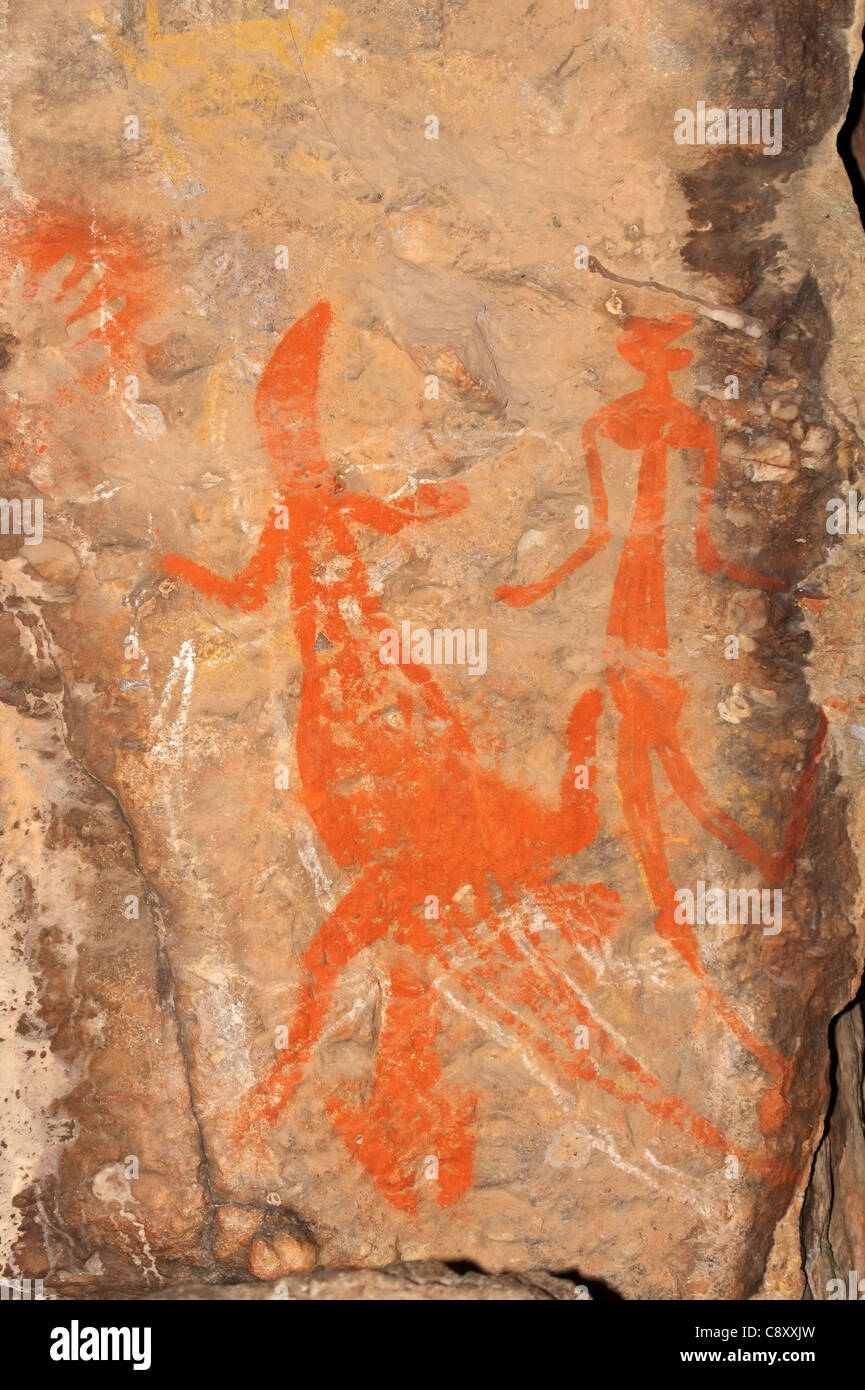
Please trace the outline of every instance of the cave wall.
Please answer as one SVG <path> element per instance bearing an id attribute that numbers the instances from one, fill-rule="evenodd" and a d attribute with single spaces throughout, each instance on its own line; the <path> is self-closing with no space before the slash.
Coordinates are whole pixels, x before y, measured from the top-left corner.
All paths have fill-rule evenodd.
<path id="1" fill-rule="evenodd" d="M 73 1296 L 122 1297 L 298 1278 L 309 1297 L 340 1296 L 340 1283 L 309 1270 L 367 1269 L 371 1298 L 404 1277 L 426 1296 L 483 1296 L 434 1262 L 470 1262 L 499 1282 L 486 1296 L 560 1297 L 563 1272 L 631 1299 L 829 1298 L 832 1279 L 862 1269 L 863 1183 L 860 852 L 865 748 L 860 537 L 851 531 L 862 479 L 863 228 L 834 142 L 848 107 L 865 14 L 852 0 L 705 7 L 691 0 L 400 5 L 388 0 L 283 8 L 247 0 L 130 0 L 101 8 L 9 6 L 0 326 L 4 521 L 0 537 L 4 972 L 3 1268 Z M 750 143 L 697 142 L 710 107 L 761 114 Z"/>

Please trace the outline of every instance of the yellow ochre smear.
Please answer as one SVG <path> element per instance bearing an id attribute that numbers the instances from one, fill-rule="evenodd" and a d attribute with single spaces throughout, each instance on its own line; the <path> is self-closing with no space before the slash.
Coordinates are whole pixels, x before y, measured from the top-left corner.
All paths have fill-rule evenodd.
<path id="1" fill-rule="evenodd" d="M 151 144 L 164 174 L 173 182 L 194 178 L 187 153 L 180 150 L 168 127 L 205 149 L 225 147 L 225 130 L 214 128 L 214 118 L 231 116 L 244 107 L 253 117 L 268 117 L 285 98 L 284 72 L 299 73 L 308 57 L 329 53 L 344 26 L 346 17 L 337 9 L 328 9 L 323 23 L 316 29 L 297 11 L 272 18 L 259 18 L 176 32 L 166 32 L 161 25 L 158 0 L 147 0 L 142 52 L 96 9 L 87 16 L 101 29 L 110 52 L 136 80 L 151 91 L 159 111 L 151 120 Z M 261 57 L 270 54 L 277 66 L 261 66 Z"/>

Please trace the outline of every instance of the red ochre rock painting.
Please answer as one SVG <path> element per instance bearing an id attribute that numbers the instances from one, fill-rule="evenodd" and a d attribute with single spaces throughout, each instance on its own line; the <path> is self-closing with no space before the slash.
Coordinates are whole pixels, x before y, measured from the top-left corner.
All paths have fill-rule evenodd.
<path id="1" fill-rule="evenodd" d="M 663 833 L 654 787 L 651 753 L 655 753 L 673 790 L 704 828 L 757 868 L 768 884 L 780 884 L 790 876 L 807 824 L 816 789 L 817 767 L 828 725 L 822 711 L 792 805 L 781 848 L 773 853 L 760 846 L 710 797 L 682 747 L 677 727 L 686 696 L 682 681 L 669 670 L 665 600 L 664 531 L 667 453 L 671 449 L 700 449 L 704 455 L 696 550 L 699 567 L 758 589 L 782 590 L 786 582 L 722 560 L 712 541 L 709 520 L 718 471 L 718 453 L 713 431 L 704 418 L 674 397 L 669 373 L 690 363 L 692 352 L 667 346 L 693 326 L 687 314 L 659 320 L 632 317 L 619 336 L 620 355 L 645 376 L 645 385 L 599 410 L 584 426 L 583 440 L 593 499 L 593 528 L 586 542 L 544 580 L 530 587 L 501 587 L 496 596 L 511 605 L 527 606 L 548 594 L 569 575 L 586 563 L 609 541 L 607 498 L 596 440 L 606 438 L 623 448 L 641 452 L 636 505 L 616 577 L 607 628 L 607 680 L 619 717 L 617 772 L 626 821 L 657 910 L 656 929 L 671 942 L 697 978 L 706 979 L 692 925 L 675 920 L 675 889 L 668 872 Z M 728 1026 L 761 1063 L 771 1082 L 760 1116 L 764 1130 L 777 1129 L 784 1115 L 783 1090 L 792 1070 L 783 1057 L 761 1042 L 708 980 L 703 988 Z"/>
<path id="2" fill-rule="evenodd" d="M 332 1095 L 326 1104 L 331 1121 L 389 1202 L 407 1213 L 417 1209 L 417 1181 L 430 1154 L 436 1157 L 438 1202 L 455 1203 L 472 1184 L 474 1095 L 445 1085 L 436 1044 L 442 1006 L 430 979 L 436 969 L 456 970 L 461 987 L 516 1036 L 527 1036 L 566 1086 L 594 1086 L 720 1156 L 736 1156 L 751 1173 L 783 1186 L 797 1174 L 768 1156 L 746 1152 L 651 1074 L 591 1009 L 592 969 L 579 955 L 580 946 L 612 935 L 624 908 L 617 893 L 602 883 L 559 885 L 560 861 L 588 847 L 599 828 L 594 767 L 584 788 L 569 773 L 562 779 L 559 808 L 546 807 L 480 765 L 469 729 L 424 665 L 382 666 L 378 634 L 392 623 L 380 610 L 354 538 L 353 526 L 393 535 L 407 526 L 443 520 L 467 506 L 468 496 L 458 484 L 420 485 L 409 508 L 346 492 L 324 456 L 317 426 L 318 375 L 332 312 L 320 302 L 289 329 L 263 373 L 256 395 L 256 420 L 272 464 L 278 501 L 262 528 L 254 556 L 230 579 L 186 558 L 166 554 L 160 567 L 228 608 L 261 609 L 284 561 L 290 574 L 292 614 L 304 669 L 296 745 L 305 805 L 336 864 L 357 875 L 353 885 L 317 930 L 302 959 L 304 978 L 287 1045 L 264 1077 L 243 1098 L 234 1124 L 237 1136 L 257 1143 L 288 1109 L 319 1038 L 341 973 L 359 952 L 388 936 L 392 946 L 388 1002 L 380 1035 L 372 1090 L 362 1101 Z M 759 1121 L 767 1133 L 781 1124 L 792 1064 L 754 1032 L 707 974 L 692 929 L 677 922 L 650 756 L 654 753 L 673 789 L 700 825 L 778 885 L 790 874 L 808 823 L 826 725 L 821 712 L 779 849 L 765 850 L 711 799 L 685 753 L 676 728 L 687 694 L 668 666 L 663 549 L 668 449 L 701 449 L 705 459 L 697 531 L 697 561 L 704 570 L 761 589 L 783 589 L 784 582 L 722 561 L 710 539 L 709 516 L 718 467 L 715 439 L 706 420 L 675 398 L 669 373 L 689 363 L 692 353 L 668 345 L 692 326 L 688 316 L 627 320 L 618 351 L 646 377 L 643 387 L 600 409 L 584 427 L 583 440 L 593 500 L 591 534 L 567 561 L 534 586 L 501 588 L 498 599 L 522 607 L 540 600 L 601 550 L 610 537 L 599 440 L 641 453 L 637 501 L 617 573 L 607 629 L 606 679 L 619 718 L 617 772 L 626 825 L 656 910 L 655 924 L 699 981 L 704 1003 L 761 1065 L 767 1083 Z M 568 987 L 540 947 L 530 949 L 507 915 L 528 899 L 538 906 L 572 949 L 577 989 Z M 563 726 L 570 766 L 591 763 L 603 695 L 592 688 L 580 695 Z M 357 643 L 341 611 L 345 601 L 357 606 L 369 641 Z M 574 1050 L 574 1027 L 592 1024 L 593 1054 Z M 514 997 L 498 998 L 504 962 L 515 968 L 507 978 Z M 425 904 L 432 884 L 438 904 L 432 913 Z M 534 1030 L 516 1006 L 528 1007 Z"/>

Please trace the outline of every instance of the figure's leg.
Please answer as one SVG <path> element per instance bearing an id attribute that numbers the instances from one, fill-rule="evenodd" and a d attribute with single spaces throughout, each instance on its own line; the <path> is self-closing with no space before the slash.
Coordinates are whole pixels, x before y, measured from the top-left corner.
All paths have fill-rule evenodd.
<path id="1" fill-rule="evenodd" d="M 339 972 L 356 954 L 382 937 L 389 928 L 392 918 L 380 880 L 381 870 L 367 870 L 320 927 L 302 959 L 305 977 L 301 987 L 301 998 L 290 1027 L 289 1045 L 283 1049 L 263 1080 L 244 1096 L 238 1119 L 238 1128 L 241 1133 L 257 1122 L 274 1123 L 292 1098 L 326 1018 Z"/>
<path id="2" fill-rule="evenodd" d="M 669 876 L 663 841 L 663 833 L 653 785 L 649 750 L 640 744 L 623 725 L 620 729 L 619 776 L 624 813 L 641 860 L 658 913 L 655 927 L 676 949 L 697 978 L 704 981 L 703 990 L 707 1002 L 711 1004 L 724 1023 L 761 1064 L 777 1086 L 788 1064 L 781 1054 L 761 1042 L 730 1005 L 720 990 L 708 981 L 706 970 L 699 956 L 693 926 L 675 920 L 675 888 Z M 764 1106 L 763 1116 L 768 1129 L 770 1116 L 778 1118 L 776 1091 L 774 1087 Z"/>
<path id="3" fill-rule="evenodd" d="M 658 754 L 672 787 L 701 825 L 757 867 L 770 884 L 777 884 L 789 877 L 806 831 L 816 791 L 819 761 L 827 730 L 825 715 L 821 710 L 817 728 L 796 792 L 790 816 L 784 833 L 782 850 L 774 855 L 767 852 L 749 836 L 712 800 L 683 751 L 674 730 L 668 730 L 664 742 L 658 749 Z M 761 1123 L 765 1131 L 777 1129 L 786 1113 L 784 1093 L 791 1071 L 791 1063 L 775 1050 L 762 1045 L 716 987 L 706 986 L 707 995 L 730 1029 L 761 1063 L 774 1084 L 764 1099 L 761 1109 Z"/>
<path id="4" fill-rule="evenodd" d="M 472 1174 L 474 1096 L 452 1100 L 443 1087 L 436 1041 L 440 1028 L 440 1004 L 434 989 L 406 952 L 391 968 L 371 1094 L 366 1104 L 352 1105 L 335 1097 L 328 1101 L 327 1109 L 336 1128 L 342 1133 L 352 1155 L 367 1168 L 380 1191 L 393 1206 L 411 1213 L 417 1208 L 417 1183 L 427 1181 L 442 1207 L 453 1203 L 471 1186 Z"/>
<path id="5" fill-rule="evenodd" d="M 624 816 L 639 857 L 657 910 L 656 926 L 657 932 L 671 943 L 695 975 L 701 979 L 707 972 L 700 958 L 693 929 L 689 924 L 677 922 L 675 916 L 675 886 L 670 878 L 665 849 L 663 831 L 655 794 L 649 748 L 623 714 L 620 726 L 617 765 L 618 779 Z"/>
<path id="6" fill-rule="evenodd" d="M 785 878 L 791 873 L 806 833 L 816 793 L 819 771 L 819 765 L 828 732 L 828 721 L 822 707 L 819 711 L 818 724 L 805 765 L 800 776 L 787 826 L 784 833 L 782 854 L 788 867 Z"/>
<path id="7" fill-rule="evenodd" d="M 782 851 L 773 854 L 764 849 L 713 801 L 684 752 L 674 728 L 667 729 L 663 743 L 658 746 L 658 755 L 673 789 L 703 827 L 758 868 L 768 883 L 777 884 L 789 877 L 806 831 L 817 785 L 817 772 L 827 727 L 825 716 L 821 710 L 817 730 L 797 788 L 789 820 L 784 833 Z"/>

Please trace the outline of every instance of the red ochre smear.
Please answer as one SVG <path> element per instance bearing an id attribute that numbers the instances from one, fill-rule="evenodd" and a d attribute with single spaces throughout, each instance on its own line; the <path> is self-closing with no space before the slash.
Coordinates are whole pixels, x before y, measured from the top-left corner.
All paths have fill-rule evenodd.
<path id="1" fill-rule="evenodd" d="M 588 1082 L 726 1156 L 739 1151 L 718 1129 L 661 1085 L 596 1019 L 539 944 L 529 944 L 511 914 L 530 896 L 573 949 L 573 972 L 583 993 L 598 983 L 578 949 L 601 942 L 622 915 L 620 898 L 602 884 L 562 884 L 560 863 L 590 844 L 598 827 L 593 761 L 602 694 L 589 689 L 576 701 L 564 733 L 568 759 L 557 806 L 544 806 L 478 763 L 468 728 L 425 666 L 384 667 L 379 660 L 379 632 L 393 624 L 379 610 L 350 525 L 365 525 L 385 534 L 458 512 L 468 500 L 459 485 L 422 485 L 407 508 L 343 491 L 324 459 L 315 416 L 320 366 L 331 309 L 321 302 L 288 331 L 265 370 L 256 395 L 256 415 L 282 503 L 290 509 L 290 530 L 278 529 L 273 508 L 251 560 L 230 579 L 175 554 L 162 557 L 162 568 L 223 604 L 251 612 L 262 607 L 285 559 L 289 562 L 293 613 L 304 673 L 296 749 L 306 805 L 326 848 L 340 866 L 358 870 L 357 881 L 318 929 L 302 960 L 302 978 L 288 1045 L 243 1102 L 237 1126 L 238 1138 L 274 1124 L 295 1095 L 327 1018 L 341 972 L 357 954 L 389 935 L 393 948 L 371 1091 L 328 1101 L 332 1121 L 389 1202 L 408 1213 L 416 1209 L 424 1164 L 437 1160 L 436 1197 L 442 1206 L 457 1200 L 471 1185 L 476 1096 L 444 1077 L 436 1041 L 442 1025 L 434 976 L 445 975 L 470 1012 L 479 1006 L 487 1020 L 579 1084 Z M 670 703 L 636 683 L 637 726 L 650 710 L 659 728 Z M 658 578 L 657 542 L 635 537 L 634 576 L 647 565 Z M 575 1053 L 573 1026 L 584 1023 L 591 1029 L 592 1056 Z M 591 459 L 597 523 L 607 515 L 598 463 Z M 787 1171 L 755 1155 L 751 1167 L 778 1181 L 791 1181 Z M 656 647 L 665 635 L 662 598 L 648 618 Z M 574 789 L 573 767 L 590 766 L 590 787 Z M 428 921 L 423 906 L 429 894 L 439 901 L 439 917 Z M 663 453 L 654 449 L 653 487 L 658 487 Z M 743 1038 L 750 1034 L 714 991 Z M 621 597 L 622 631 L 632 632 Z M 652 485 L 643 490 L 658 511 Z M 622 594 L 637 581 L 624 575 Z"/>

